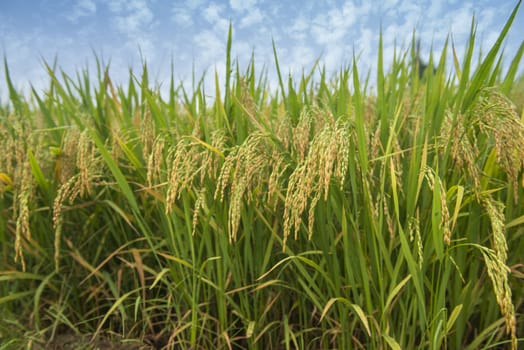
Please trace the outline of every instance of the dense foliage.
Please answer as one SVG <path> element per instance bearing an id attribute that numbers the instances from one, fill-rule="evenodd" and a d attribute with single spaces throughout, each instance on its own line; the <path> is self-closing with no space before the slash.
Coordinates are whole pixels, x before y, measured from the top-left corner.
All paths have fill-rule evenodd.
<path id="1" fill-rule="evenodd" d="M 5 63 L 11 103 L 0 110 L 0 349 L 35 348 L 63 333 L 120 335 L 170 349 L 329 349 L 415 349 L 474 349 L 517 344 L 517 334 L 524 334 L 523 302 L 524 200 L 524 122 L 522 108 L 522 84 L 516 77 L 524 45 L 503 72 L 501 46 L 516 12 L 516 8 L 492 49 L 475 65 L 473 54 L 476 33 L 474 23 L 465 55 L 460 61 L 450 44 L 419 78 L 414 39 L 410 50 L 395 57 L 390 71 L 384 72 L 382 44 L 379 45 L 376 91 L 371 94 L 360 79 L 356 60 L 330 80 L 318 65 L 297 82 L 282 76 L 274 50 L 280 87 L 271 94 L 264 75 L 257 77 L 254 58 L 244 74 L 230 58 L 231 30 L 228 40 L 225 88 L 216 77 L 216 97 L 210 104 L 201 82 L 190 92 L 172 82 L 167 100 L 150 84 L 145 64 L 139 79 L 131 73 L 127 86 L 114 86 L 106 67 L 99 66 L 96 84 L 85 70 L 74 79 L 49 65 L 50 86 L 46 92 L 25 97 L 14 89 Z M 445 65 L 448 51 L 456 58 L 451 66 Z"/>

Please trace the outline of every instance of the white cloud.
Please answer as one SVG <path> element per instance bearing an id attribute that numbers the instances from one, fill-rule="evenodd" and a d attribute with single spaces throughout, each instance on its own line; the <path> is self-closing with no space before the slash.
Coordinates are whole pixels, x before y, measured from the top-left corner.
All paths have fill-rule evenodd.
<path id="1" fill-rule="evenodd" d="M 161 54 L 154 43 L 154 38 L 153 31 L 155 28 L 154 15 L 150 7 L 151 2 L 147 0 L 113 0 L 107 4 L 112 16 L 108 19 L 110 24 L 116 28 L 117 32 L 126 37 L 128 39 L 107 46 L 111 57 L 118 55 L 129 61 L 129 65 L 140 65 L 140 56 L 150 62 L 154 61 Z"/>
<path id="2" fill-rule="evenodd" d="M 445 11 L 443 11 L 443 6 L 446 6 L 440 1 L 431 1 L 430 4 L 429 8 L 425 9 L 425 16 L 431 19 L 441 18 L 441 17 L 445 15 Z"/>
<path id="3" fill-rule="evenodd" d="M 455 37 L 462 37 L 469 34 L 471 26 L 471 21 L 474 10 L 471 8 L 471 4 L 465 3 L 467 4 L 463 4 L 461 8 L 457 9 L 450 14 L 447 21 L 443 23 L 443 27 L 447 29 L 452 31 Z"/>
<path id="4" fill-rule="evenodd" d="M 368 28 L 362 28 L 359 36 L 355 43 L 356 47 L 364 52 L 364 54 L 369 54 L 378 47 L 378 32 L 372 30 Z"/>
<path id="5" fill-rule="evenodd" d="M 123 6 L 125 5 L 126 1 L 124 0 L 112 0 L 107 2 L 107 4 L 111 12 L 119 12 L 123 10 Z"/>
<path id="6" fill-rule="evenodd" d="M 347 0 L 343 7 L 343 15 L 347 16 L 352 18 L 353 22 L 357 22 L 364 23 L 370 15 L 378 16 L 379 14 L 380 6 L 375 5 L 370 1 L 363 1 L 360 6 L 354 6 L 354 1 Z M 377 22 L 375 17 L 373 21 L 375 23 Z"/>
<path id="7" fill-rule="evenodd" d="M 271 16 L 275 17 L 279 16 L 282 10 L 283 4 L 280 2 L 272 2 L 267 6 L 267 10 L 271 15 Z"/>
<path id="8" fill-rule="evenodd" d="M 204 30 L 199 33 L 195 35 L 194 40 L 195 45 L 199 47 L 199 62 L 205 65 L 208 65 L 224 56 L 224 47 L 225 49 L 224 39 L 218 37 L 216 32 L 212 30 Z"/>
<path id="9" fill-rule="evenodd" d="M 213 30 L 217 32 L 221 35 L 225 35 L 227 33 L 229 25 L 229 21 L 222 16 L 223 7 L 215 3 L 211 3 L 203 10 L 204 18 L 207 22 L 213 25 Z"/>
<path id="10" fill-rule="evenodd" d="M 292 48 L 292 62 L 300 68 L 308 68 L 312 63 L 316 59 L 314 51 L 312 47 L 304 45 L 300 45 Z"/>
<path id="11" fill-rule="evenodd" d="M 234 11 L 241 12 L 248 10 L 255 6 L 257 2 L 257 0 L 229 0 L 229 4 L 230 6 Z"/>
<path id="12" fill-rule="evenodd" d="M 207 0 L 186 0 L 184 1 L 174 1 L 172 8 L 172 19 L 176 24 L 184 27 L 188 27 L 194 24 L 194 18 L 198 16 L 200 17 L 203 10 L 202 8 L 206 1 Z M 211 4 L 210 7 L 220 7 L 215 4 Z"/>
<path id="13" fill-rule="evenodd" d="M 143 32 L 150 26 L 154 18 L 153 13 L 145 0 L 114 0 L 109 3 L 109 9 L 116 14 L 114 19 L 116 28 L 122 33 L 130 36 L 134 36 L 138 33 Z"/>
<path id="14" fill-rule="evenodd" d="M 270 81 L 274 82 L 274 63 L 271 39 L 275 40 L 282 71 L 286 75 L 288 68 L 299 75 L 302 68 L 309 69 L 313 61 L 321 55 L 321 60 L 331 72 L 352 59 L 353 47 L 359 56 L 358 71 L 366 73 L 367 66 L 375 66 L 378 46 L 379 20 L 383 25 L 384 62 L 392 59 L 393 45 L 397 44 L 397 51 L 409 47 L 414 26 L 421 41 L 423 58 L 427 60 L 432 43 L 437 58 L 448 33 L 452 32 L 459 59 L 462 59 L 471 24 L 471 17 L 475 12 L 478 25 L 476 48 L 482 44 L 484 54 L 495 39 L 513 7 L 508 1 L 498 5 L 485 0 L 423 0 L 419 1 L 383 0 L 362 1 L 346 0 L 303 0 L 294 4 L 284 1 L 232 0 L 174 0 L 167 5 L 161 0 L 70 0 L 70 9 L 57 14 L 52 26 L 39 34 L 35 28 L 53 22 L 53 17 L 37 22 L 29 29 L 23 27 L 27 20 L 20 20 L 3 11 L 0 15 L 0 49 L 9 59 L 11 72 L 15 81 L 27 80 L 35 84 L 44 71 L 39 63 L 40 56 L 50 60 L 57 54 L 61 65 L 69 67 L 82 64 L 92 58 L 90 41 L 96 39 L 96 52 L 102 52 L 112 61 L 112 71 L 120 69 L 125 77 L 128 66 L 140 67 L 138 46 L 152 68 L 160 67 L 162 58 L 171 52 L 175 58 L 175 77 L 184 74 L 190 77 L 193 62 L 197 73 L 208 68 L 207 82 L 214 86 L 213 72 L 216 67 L 222 78 L 228 27 L 231 18 L 233 25 L 233 57 L 238 58 L 241 70 L 245 68 L 254 49 L 257 69 L 266 64 Z M 522 41 L 523 22 L 521 9 L 510 33 L 514 37 L 507 47 L 507 57 L 511 58 Z M 29 17 L 36 18 L 40 15 L 34 7 L 28 7 Z M 0 68 L 0 95 L 6 91 L 2 83 L 2 71 Z M 69 31 L 61 30 L 63 21 Z"/>
<path id="15" fill-rule="evenodd" d="M 417 3 L 404 1 L 399 4 L 397 8 L 397 18 L 390 18 L 398 23 L 399 22 L 411 30 L 416 27 L 418 23 L 422 18 L 423 13 L 423 9 L 421 5 Z"/>
<path id="16" fill-rule="evenodd" d="M 76 22 L 79 18 L 87 16 L 94 15 L 96 12 L 97 8 L 95 2 L 92 0 L 78 0 L 75 4 L 72 13 L 67 16 L 67 19 L 72 22 Z"/>
<path id="17" fill-rule="evenodd" d="M 383 8 L 387 10 L 391 9 L 396 7 L 399 0 L 385 0 L 383 4 Z"/>
<path id="18" fill-rule="evenodd" d="M 287 28 L 289 36 L 297 41 L 301 41 L 306 39 L 308 36 L 308 30 L 310 26 L 310 22 L 303 16 L 302 15 L 295 17 L 295 18 L 291 26 Z"/>
<path id="19" fill-rule="evenodd" d="M 297 17 L 296 17 L 290 29 L 294 32 L 305 32 L 309 27 L 309 22 L 305 17 L 301 16 Z"/>
<path id="20" fill-rule="evenodd" d="M 253 8 L 248 12 L 246 16 L 243 17 L 240 23 L 240 27 L 246 27 L 259 23 L 263 21 L 264 17 L 263 13 L 257 8 Z"/>
<path id="21" fill-rule="evenodd" d="M 341 67 L 344 62 L 344 47 L 340 45 L 336 46 L 328 47 L 323 57 L 322 61 L 325 65 L 328 72 L 333 72 Z M 348 57 L 345 58 L 349 59 L 350 57 L 348 52 Z"/>
<path id="22" fill-rule="evenodd" d="M 219 5 L 215 3 L 212 3 L 204 9 L 204 18 L 210 23 L 214 23 L 220 19 L 221 17 L 220 13 L 222 12 L 223 8 Z"/>
<path id="23" fill-rule="evenodd" d="M 491 26 L 494 18 L 497 16 L 496 10 L 493 8 L 486 8 L 486 9 L 479 13 L 478 16 L 478 20 L 482 27 L 486 28 Z"/>
<path id="24" fill-rule="evenodd" d="M 193 20 L 191 14 L 191 12 L 187 9 L 183 7 L 179 6 L 175 6 L 172 10 L 174 22 L 179 25 L 185 27 L 191 26 L 193 24 Z"/>
<path id="25" fill-rule="evenodd" d="M 205 1 L 203 0 L 186 0 L 185 4 L 189 9 L 194 10 L 198 8 L 203 5 Z"/>
<path id="26" fill-rule="evenodd" d="M 60 69 L 69 74 L 76 68 L 82 68 L 86 58 L 91 54 L 91 48 L 82 44 L 68 33 L 47 33 L 40 27 L 35 27 L 28 30 L 21 30 L 16 25 L 0 25 L 0 47 L 1 55 L 6 57 L 11 78 L 16 89 L 27 96 L 31 93 L 30 86 L 34 87 L 36 91 L 41 92 L 49 87 L 49 77 L 42 63 L 46 62 L 51 65 L 56 57 Z M 8 95 L 7 89 L 4 89 L 5 77 L 3 69 L 0 69 L 0 99 L 2 103 L 7 101 Z"/>
<path id="27" fill-rule="evenodd" d="M 329 46 L 334 45 L 338 45 L 343 38 L 344 38 L 353 24 L 357 21 L 359 14 L 359 9 L 351 1 L 346 1 L 342 7 L 343 8 L 333 7 L 325 14 L 323 13 L 316 16 L 311 27 L 311 31 L 315 40 L 319 44 Z"/>

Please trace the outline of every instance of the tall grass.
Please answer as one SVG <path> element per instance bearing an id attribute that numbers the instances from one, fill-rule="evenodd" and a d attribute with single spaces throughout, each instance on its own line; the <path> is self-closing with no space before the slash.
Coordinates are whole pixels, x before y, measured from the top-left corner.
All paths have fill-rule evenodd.
<path id="1" fill-rule="evenodd" d="M 505 73 L 502 68 L 501 46 L 518 9 L 517 5 L 492 49 L 474 66 L 475 22 L 464 58 L 460 59 L 449 41 L 421 80 L 415 62 L 415 37 L 408 52 L 397 54 L 389 71 L 385 71 L 381 39 L 378 52 L 376 94 L 369 93 L 361 81 L 356 59 L 331 79 L 316 65 L 298 81 L 284 82 L 274 48 L 280 90 L 270 95 L 265 75 L 257 77 L 254 57 L 243 74 L 231 56 L 232 30 L 228 35 L 225 87 L 215 74 L 216 100 L 208 102 L 201 80 L 191 92 L 171 80 L 169 97 L 165 100 L 150 84 L 146 65 L 138 78 L 131 71 L 128 85 L 115 86 L 106 68 L 98 64 L 95 83 L 84 70 L 74 78 L 49 65 L 49 90 L 26 97 L 16 91 L 4 63 L 11 104 L 0 107 L 0 250 L 0 349 L 35 348 L 63 333 L 120 335 L 144 340 L 160 348 L 218 349 L 352 349 L 467 348 L 517 347 L 519 333 L 524 335 L 522 265 L 524 210 L 524 124 L 521 101 L 517 108 L 507 96 L 517 96 L 523 85 L 515 85 L 523 44 Z M 455 59 L 451 68 L 445 58 L 450 49 Z M 320 82 L 311 78 L 320 69 Z"/>

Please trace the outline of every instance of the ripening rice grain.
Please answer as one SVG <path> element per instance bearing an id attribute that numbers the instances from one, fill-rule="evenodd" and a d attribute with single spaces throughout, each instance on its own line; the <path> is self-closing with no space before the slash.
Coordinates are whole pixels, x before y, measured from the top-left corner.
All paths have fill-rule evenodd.
<path id="1" fill-rule="evenodd" d="M 437 175 L 433 169 L 426 167 L 425 176 L 428 182 L 430 188 L 433 193 L 435 186 L 439 186 L 440 200 L 440 226 L 443 230 L 443 239 L 446 244 L 450 246 L 451 240 L 451 221 L 446 198 L 446 190 L 443 185 L 441 179 Z"/>
<path id="2" fill-rule="evenodd" d="M 186 186 L 190 187 L 197 171 L 199 167 L 198 160 L 198 150 L 195 149 L 191 143 L 189 138 L 182 138 L 178 143 L 169 150 L 169 153 L 168 184 L 166 195 L 166 213 L 170 213 L 176 199 L 178 199 L 180 194 L 180 188 Z"/>
<path id="3" fill-rule="evenodd" d="M 152 152 L 147 156 L 147 174 L 146 176 L 147 180 L 147 184 L 151 189 L 156 183 L 161 181 L 162 169 L 164 159 L 163 154 L 165 146 L 165 140 L 162 134 L 155 138 L 152 148 Z"/>
<path id="4" fill-rule="evenodd" d="M 25 271 L 26 267 L 24 259 L 22 244 L 22 238 L 29 241 L 31 237 L 30 218 L 30 203 L 32 198 L 33 186 L 33 179 L 29 164 L 27 162 L 22 165 L 22 177 L 19 191 L 14 193 L 17 197 L 16 217 L 15 249 L 15 263 L 20 258 L 22 266 L 22 270 Z"/>
<path id="5" fill-rule="evenodd" d="M 303 161 L 299 163 L 290 176 L 285 202 L 284 219 L 284 246 L 291 231 L 297 237 L 302 220 L 302 215 L 308 207 L 308 237 L 312 237 L 314 221 L 314 210 L 323 193 L 325 201 L 327 198 L 332 176 L 338 181 L 339 185 L 343 185 L 346 175 L 352 130 L 349 123 L 341 118 L 334 124 L 326 123 L 324 127 L 311 142 L 308 146 L 309 151 Z"/>
<path id="6" fill-rule="evenodd" d="M 260 132 L 254 132 L 245 140 L 243 144 L 234 148 L 226 158 L 217 181 L 218 185 L 215 192 L 215 199 L 224 200 L 225 189 L 229 187 L 229 196 L 228 225 L 229 239 L 231 242 L 235 241 L 239 226 L 242 202 L 247 195 L 246 203 L 253 203 L 255 198 L 253 194 L 254 189 L 261 184 L 266 182 L 268 177 L 271 164 L 271 148 L 266 135 Z"/>
<path id="7" fill-rule="evenodd" d="M 196 201 L 193 210 L 192 229 L 192 233 L 194 237 L 196 231 L 196 227 L 198 223 L 198 218 L 199 212 L 202 207 L 204 204 L 206 199 L 205 194 L 206 196 L 206 188 L 204 187 L 198 192 Z"/>
<path id="8" fill-rule="evenodd" d="M 55 261 L 55 270 L 58 271 L 59 269 L 60 251 L 60 247 L 61 235 L 63 227 L 63 206 L 66 201 L 73 202 L 79 194 L 79 187 L 77 186 L 78 180 L 78 175 L 70 177 L 69 181 L 61 185 L 58 191 L 54 200 L 53 207 L 53 227 L 55 232 L 54 237 L 54 245 L 55 253 L 54 257 Z"/>
<path id="9" fill-rule="evenodd" d="M 88 131 L 84 130 L 80 135 L 77 147 L 76 164 L 79 174 L 78 180 L 76 186 L 81 197 L 92 194 L 92 188 L 94 179 L 100 169 L 101 162 L 96 158 L 96 148 L 93 141 L 89 136 Z"/>
<path id="10" fill-rule="evenodd" d="M 518 199 L 518 176 L 520 171 L 524 169 L 524 123 L 517 115 L 515 107 L 508 98 L 495 88 L 485 88 L 481 92 L 477 102 L 471 113 L 476 116 L 479 124 L 480 130 L 484 133 L 493 137 L 495 144 L 495 149 L 499 166 L 505 171 L 513 188 L 514 202 L 517 203 Z"/>
<path id="11" fill-rule="evenodd" d="M 449 110 L 445 116 L 440 138 L 443 144 L 442 147 L 443 151 L 449 144 L 451 158 L 455 161 L 457 172 L 465 171 L 468 176 L 473 182 L 473 189 L 478 193 L 481 189 L 481 184 L 480 169 L 476 162 L 480 152 L 477 146 L 477 139 L 475 133 L 467 129 L 467 123 L 464 115 L 458 114 L 454 123 L 452 114 Z"/>
<path id="12" fill-rule="evenodd" d="M 155 141 L 155 134 L 154 125 L 151 114 L 151 112 L 148 107 L 139 122 L 140 139 L 142 147 L 142 155 L 144 159 L 147 159 L 151 152 L 151 150 Z"/>
<path id="13" fill-rule="evenodd" d="M 495 251 L 484 247 L 482 247 L 481 251 L 484 258 L 488 274 L 492 283 L 496 299 L 502 314 L 505 318 L 506 324 L 506 332 L 510 334 L 512 343 L 512 349 L 517 349 L 516 321 L 516 317 L 513 303 L 512 302 L 512 294 L 508 279 L 508 274 L 509 270 L 504 261 L 502 261 Z"/>
<path id="14" fill-rule="evenodd" d="M 166 162 L 168 163 L 167 178 L 166 205 L 166 213 L 171 212 L 175 201 L 179 198 L 182 188 L 186 188 L 190 189 L 195 184 L 196 190 L 202 187 L 206 176 L 214 180 L 217 176 L 219 164 L 219 160 L 222 156 L 222 151 L 225 141 L 224 131 L 218 130 L 211 134 L 211 145 L 193 136 L 184 137 L 175 145 L 168 150 L 168 156 Z M 148 170 L 148 174 L 156 174 L 157 178 L 162 168 L 162 159 L 157 160 L 159 161 L 151 160 L 151 166 Z M 221 187 L 217 184 L 217 190 Z M 150 178 L 154 175 L 148 175 Z"/>

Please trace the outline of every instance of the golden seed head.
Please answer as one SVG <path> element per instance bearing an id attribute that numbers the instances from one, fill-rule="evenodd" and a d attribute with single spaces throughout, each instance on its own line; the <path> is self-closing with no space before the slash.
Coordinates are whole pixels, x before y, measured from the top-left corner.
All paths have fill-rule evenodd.
<path id="1" fill-rule="evenodd" d="M 472 112 L 477 117 L 480 130 L 489 137 L 494 138 L 495 149 L 499 166 L 505 171 L 513 188 L 514 200 L 516 204 L 518 200 L 518 178 L 520 171 L 524 169 L 524 122 L 520 119 L 512 102 L 498 90 L 490 87 L 482 89 Z"/>
<path id="2" fill-rule="evenodd" d="M 139 125 L 139 129 L 140 139 L 142 147 L 142 154 L 144 159 L 148 158 L 151 152 L 151 150 L 155 141 L 155 128 L 150 109 L 147 107 L 140 120 Z"/>
<path id="3" fill-rule="evenodd" d="M 147 157 L 147 173 L 146 177 L 147 181 L 147 185 L 152 188 L 156 182 L 161 182 L 162 168 L 164 157 L 163 157 L 165 145 L 165 140 L 163 136 L 159 134 L 156 138 L 153 144 L 153 148 L 151 153 Z"/>
<path id="4" fill-rule="evenodd" d="M 476 161 L 481 153 L 477 147 L 477 138 L 474 132 L 465 128 L 470 126 L 464 115 L 460 114 L 456 116 L 456 123 L 453 123 L 453 117 L 452 112 L 448 111 L 442 124 L 441 136 L 442 144 L 441 150 L 445 150 L 448 143 L 450 144 L 450 153 L 451 157 L 455 163 L 457 171 L 461 171 L 465 170 L 469 177 L 473 182 L 473 188 L 476 193 L 481 192 L 481 171 Z"/>
<path id="5" fill-rule="evenodd" d="M 198 222 L 199 212 L 205 203 L 206 188 L 204 187 L 198 192 L 197 197 L 193 210 L 192 227 L 192 234 L 194 237 L 196 230 L 196 229 Z"/>
<path id="6" fill-rule="evenodd" d="M 80 196 L 83 197 L 92 193 L 92 187 L 95 179 L 97 178 L 102 167 L 102 163 L 100 159 L 97 155 L 96 147 L 93 141 L 89 136 L 87 129 L 81 133 L 78 141 L 76 159 L 76 164 L 79 174 L 76 185 Z M 73 199 L 69 201 L 75 200 Z"/>
<path id="7" fill-rule="evenodd" d="M 194 185 L 198 188 L 202 188 L 204 185 L 205 176 L 215 179 L 218 168 L 220 153 L 224 146 L 225 140 L 224 131 L 216 131 L 211 134 L 211 146 L 193 136 L 184 137 L 174 146 L 167 151 L 168 155 L 167 160 L 168 165 L 167 176 L 166 209 L 166 213 L 171 212 L 174 202 L 179 198 L 182 188 L 191 189 Z M 220 178 L 217 181 L 217 186 L 215 194 L 216 199 L 218 195 L 221 181 L 228 181 Z M 160 174 L 160 161 L 158 161 L 157 168 L 150 171 Z"/>
<path id="8" fill-rule="evenodd" d="M 284 247 L 289 235 L 293 232 L 296 239 L 302 220 L 302 215 L 308 206 L 308 238 L 312 235 L 314 223 L 314 210 L 321 196 L 327 200 L 332 177 L 337 179 L 341 187 L 344 183 L 349 159 L 350 142 L 352 130 L 347 122 L 341 118 L 335 122 L 333 117 L 328 113 L 324 118 L 325 122 L 322 128 L 304 149 L 308 151 L 290 176 L 286 194 L 284 214 Z"/>
<path id="9" fill-rule="evenodd" d="M 22 239 L 29 241 L 31 237 L 30 216 L 30 204 L 33 194 L 33 179 L 30 166 L 26 161 L 22 166 L 22 177 L 20 189 L 17 193 L 15 193 L 18 200 L 16 201 L 17 207 L 13 207 L 16 209 L 16 220 L 15 243 L 15 263 L 20 258 L 23 270 L 25 271 L 25 261 L 23 256 Z"/>
<path id="10" fill-rule="evenodd" d="M 266 182 L 270 172 L 273 149 L 267 135 L 261 132 L 254 132 L 246 139 L 242 145 L 234 147 L 225 159 L 217 181 L 217 185 L 214 196 L 217 200 L 224 200 L 227 187 L 229 196 L 228 225 L 229 237 L 230 241 L 235 241 L 239 227 L 242 204 L 245 197 L 248 203 L 253 202 L 256 198 L 255 191 L 262 183 Z"/>
<path id="11" fill-rule="evenodd" d="M 505 318 L 506 324 L 506 332 L 510 334 L 512 342 L 512 349 L 516 349 L 516 319 L 514 307 L 512 300 L 511 286 L 509 286 L 508 275 L 509 269 L 505 263 L 500 258 L 494 250 L 482 246 L 481 252 L 484 258 L 488 275 L 492 283 L 496 299 L 502 314 Z"/>

